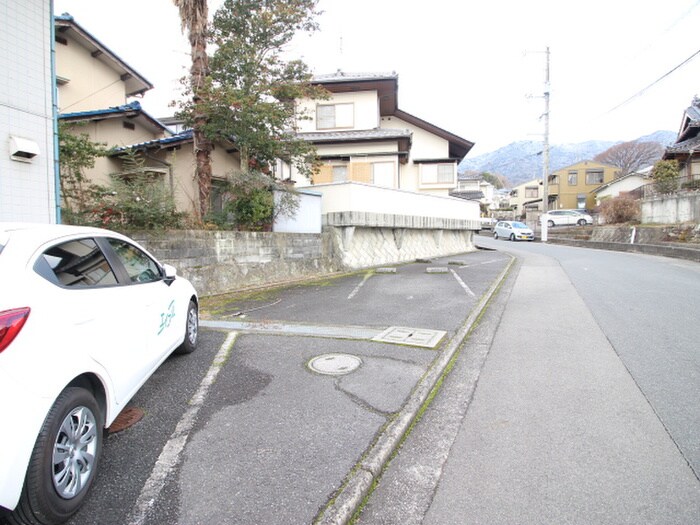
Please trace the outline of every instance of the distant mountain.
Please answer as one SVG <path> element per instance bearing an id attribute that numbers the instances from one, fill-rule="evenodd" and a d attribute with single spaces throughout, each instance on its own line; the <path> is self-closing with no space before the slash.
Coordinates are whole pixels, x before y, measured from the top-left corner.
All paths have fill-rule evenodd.
<path id="1" fill-rule="evenodd" d="M 466 158 L 459 164 L 458 171 L 462 173 L 467 171 L 486 172 L 506 177 L 512 186 L 537 178 L 541 178 L 543 173 L 542 143 L 538 141 L 521 141 L 512 143 L 497 150 L 471 158 Z M 624 141 L 589 141 L 575 144 L 550 145 L 550 172 L 557 170 L 584 160 L 589 160 L 616 144 Z M 657 142 L 665 147 L 675 142 L 678 133 L 668 131 L 659 131 L 639 138 L 638 141 Z"/>

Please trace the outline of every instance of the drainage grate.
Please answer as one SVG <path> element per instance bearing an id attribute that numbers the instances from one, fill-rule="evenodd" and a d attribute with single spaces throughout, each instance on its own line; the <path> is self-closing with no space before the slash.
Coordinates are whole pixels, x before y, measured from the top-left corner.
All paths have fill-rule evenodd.
<path id="1" fill-rule="evenodd" d="M 356 356 L 348 354 L 325 354 L 314 358 L 308 363 L 308 367 L 315 372 L 326 375 L 343 375 L 351 373 L 355 370 L 362 364 L 362 360 Z"/>
<path id="2" fill-rule="evenodd" d="M 447 333 L 440 330 L 418 329 L 405 327 L 391 327 L 372 339 L 373 341 L 400 344 L 430 348 L 434 348 Z"/>

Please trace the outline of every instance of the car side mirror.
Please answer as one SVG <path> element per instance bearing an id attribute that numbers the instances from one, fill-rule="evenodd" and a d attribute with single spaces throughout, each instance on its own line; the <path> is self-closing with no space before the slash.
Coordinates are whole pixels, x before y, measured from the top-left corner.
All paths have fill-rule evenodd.
<path id="1" fill-rule="evenodd" d="M 163 270 L 165 275 L 164 278 L 165 283 L 169 286 L 175 281 L 177 274 L 176 268 L 168 264 L 163 264 Z"/>

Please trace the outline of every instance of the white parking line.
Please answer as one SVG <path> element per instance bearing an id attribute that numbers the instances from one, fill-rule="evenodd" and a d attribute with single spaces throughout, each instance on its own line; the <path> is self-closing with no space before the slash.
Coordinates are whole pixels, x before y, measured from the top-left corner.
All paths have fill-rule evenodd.
<path id="1" fill-rule="evenodd" d="M 461 269 L 473 266 L 489 264 L 500 262 L 504 259 L 492 259 L 494 260 L 489 260 L 477 263 L 471 264 L 466 264 L 459 267 Z"/>
<path id="2" fill-rule="evenodd" d="M 346 299 L 350 300 L 358 293 L 361 288 L 365 283 L 372 275 L 372 272 L 367 272 L 362 280 L 349 295 Z"/>
<path id="3" fill-rule="evenodd" d="M 189 403 L 189 407 L 178 423 L 175 430 L 164 447 L 132 510 L 128 525 L 144 525 L 149 510 L 153 507 L 165 485 L 171 473 L 177 464 L 193 427 L 199 410 L 203 404 L 210 388 L 228 357 L 237 336 L 237 332 L 230 332 L 215 357 L 209 369 Z"/>
<path id="4" fill-rule="evenodd" d="M 454 270 L 450 269 L 450 271 L 455 278 L 461 286 L 465 291 L 466 292 L 473 297 L 475 297 L 475 295 L 473 291 L 469 288 Z"/>

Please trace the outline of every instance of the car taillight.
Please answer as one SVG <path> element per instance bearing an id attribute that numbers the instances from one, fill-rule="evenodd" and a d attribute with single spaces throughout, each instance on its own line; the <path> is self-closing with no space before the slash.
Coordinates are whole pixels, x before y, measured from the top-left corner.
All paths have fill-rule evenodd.
<path id="1" fill-rule="evenodd" d="M 0 312 L 0 353 L 5 350 L 21 330 L 25 323 L 29 315 L 30 311 L 30 307 L 24 307 Z"/>

